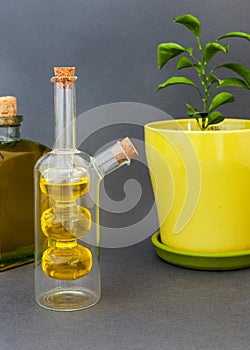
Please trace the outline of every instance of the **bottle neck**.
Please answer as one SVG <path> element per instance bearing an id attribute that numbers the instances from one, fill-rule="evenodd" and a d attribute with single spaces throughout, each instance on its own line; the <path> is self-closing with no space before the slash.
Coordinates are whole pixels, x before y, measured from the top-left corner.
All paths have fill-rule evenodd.
<path id="1" fill-rule="evenodd" d="M 76 149 L 75 124 L 75 85 L 76 77 L 72 77 L 71 81 L 62 81 L 56 77 L 55 77 L 50 80 L 54 83 L 54 101 L 55 123 L 55 139 L 54 150 L 61 151 L 71 151 Z"/>
<path id="2" fill-rule="evenodd" d="M 14 117 L 8 117 L 0 118 L 0 142 L 3 143 L 18 141 L 20 140 L 20 124 L 22 120 L 22 116 L 18 116 Z"/>

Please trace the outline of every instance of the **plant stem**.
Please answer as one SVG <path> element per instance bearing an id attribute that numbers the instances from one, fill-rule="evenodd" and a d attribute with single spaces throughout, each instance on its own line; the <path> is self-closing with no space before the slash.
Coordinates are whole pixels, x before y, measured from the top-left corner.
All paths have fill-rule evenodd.
<path id="1" fill-rule="evenodd" d="M 196 36 L 197 42 L 198 43 L 198 47 L 201 53 L 202 53 L 203 50 L 202 49 L 201 40 L 200 42 L 200 37 L 198 36 Z"/>
<path id="2" fill-rule="evenodd" d="M 208 81 L 206 73 L 206 63 L 204 62 L 203 55 L 203 48 L 201 44 L 200 37 L 198 36 L 196 37 L 197 41 L 198 48 L 201 54 L 201 59 L 199 62 L 200 70 L 199 77 L 203 88 L 204 94 L 202 97 L 203 105 L 203 113 L 207 113 L 207 106 L 209 95 L 209 90 Z M 200 129 L 205 130 L 207 126 L 207 117 L 201 117 L 202 121 L 202 125 Z"/>

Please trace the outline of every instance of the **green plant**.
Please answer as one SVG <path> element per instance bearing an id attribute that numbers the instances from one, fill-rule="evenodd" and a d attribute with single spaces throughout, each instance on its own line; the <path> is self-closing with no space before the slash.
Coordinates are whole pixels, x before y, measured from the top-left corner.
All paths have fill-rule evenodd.
<path id="1" fill-rule="evenodd" d="M 158 86 L 156 92 L 171 85 L 182 84 L 193 86 L 199 93 L 203 105 L 202 109 L 194 108 L 191 104 L 186 103 L 188 116 L 196 119 L 201 130 L 207 129 L 210 125 L 222 122 L 224 118 L 221 112 L 216 109 L 222 105 L 236 101 L 234 95 L 226 91 L 217 93 L 218 90 L 225 87 L 236 87 L 250 89 L 250 70 L 246 67 L 237 63 L 226 63 L 209 69 L 208 64 L 213 57 L 219 52 L 228 53 L 229 43 L 221 44 L 220 40 L 233 37 L 242 38 L 250 41 L 250 35 L 243 32 L 231 32 L 217 38 L 215 41 L 206 43 L 204 47 L 200 41 L 201 26 L 200 21 L 191 14 L 184 14 L 173 20 L 174 22 L 182 24 L 194 34 L 196 39 L 198 50 L 197 48 L 198 56 L 193 48 L 186 48 L 179 44 L 172 42 L 162 43 L 158 45 L 158 68 L 162 69 L 170 59 L 180 55 L 176 68 L 178 70 L 190 68 L 195 70 L 199 78 L 199 85 L 185 76 L 173 76 L 163 83 Z M 238 77 L 232 77 L 224 79 L 217 78 L 217 71 L 223 68 L 225 68 L 236 73 Z"/>

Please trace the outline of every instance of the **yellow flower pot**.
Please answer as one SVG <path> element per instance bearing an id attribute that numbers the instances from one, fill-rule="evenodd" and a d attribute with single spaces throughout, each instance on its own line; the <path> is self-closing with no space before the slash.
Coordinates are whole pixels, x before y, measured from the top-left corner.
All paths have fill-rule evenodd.
<path id="1" fill-rule="evenodd" d="M 153 122 L 145 125 L 146 154 L 156 201 L 160 228 L 160 238 L 154 240 L 158 255 L 170 262 L 183 266 L 207 269 L 229 269 L 250 266 L 250 120 L 226 119 L 221 125 L 219 130 L 201 131 L 197 129 L 196 121 L 189 119 Z M 174 261 L 171 256 L 174 251 L 175 257 Z"/>

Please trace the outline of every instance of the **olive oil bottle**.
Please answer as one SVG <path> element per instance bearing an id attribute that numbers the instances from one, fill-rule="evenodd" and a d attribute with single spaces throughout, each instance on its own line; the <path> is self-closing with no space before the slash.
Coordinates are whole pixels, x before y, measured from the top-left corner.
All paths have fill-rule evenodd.
<path id="1" fill-rule="evenodd" d="M 44 154 L 50 150 L 47 147 L 38 143 L 20 138 L 20 127 L 23 117 L 17 114 L 17 105 L 16 98 L 12 96 L 0 97 L 0 271 L 19 266 L 34 260 L 34 212 L 33 208 L 34 204 L 33 173 L 34 163 Z"/>
<path id="2" fill-rule="evenodd" d="M 129 138 L 117 142 L 105 150 L 92 157 L 76 148 L 75 131 L 75 84 L 77 79 L 74 67 L 54 67 L 55 76 L 51 80 L 54 84 L 55 138 L 53 150 L 39 159 L 35 166 L 35 297 L 38 304 L 47 309 L 59 311 L 72 311 L 86 308 L 96 304 L 101 296 L 99 263 L 100 247 L 99 212 L 99 182 L 106 175 L 124 164 L 130 164 L 130 159 L 138 155 Z"/>

